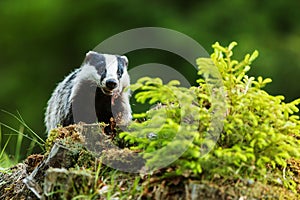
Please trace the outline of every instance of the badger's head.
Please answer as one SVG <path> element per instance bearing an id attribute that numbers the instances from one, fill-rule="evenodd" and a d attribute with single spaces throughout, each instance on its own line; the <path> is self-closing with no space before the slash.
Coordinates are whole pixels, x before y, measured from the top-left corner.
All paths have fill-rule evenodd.
<path id="1" fill-rule="evenodd" d="M 113 55 L 105 54 L 101 54 L 93 51 L 89 51 L 86 55 L 83 65 L 83 67 L 89 68 L 90 73 L 89 74 L 89 80 L 96 82 L 97 86 L 101 89 L 104 94 L 109 95 L 120 93 L 125 87 L 129 86 L 129 76 L 127 72 L 128 60 L 126 56 Z"/>

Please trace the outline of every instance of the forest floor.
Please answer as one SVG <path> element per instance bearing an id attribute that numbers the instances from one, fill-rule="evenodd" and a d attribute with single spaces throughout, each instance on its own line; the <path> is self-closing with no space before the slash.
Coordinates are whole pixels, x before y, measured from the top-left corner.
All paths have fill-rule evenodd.
<path id="1" fill-rule="evenodd" d="M 99 134 L 99 130 L 104 128 L 98 125 L 72 125 L 67 127 L 55 129 L 51 134 L 47 141 L 45 154 L 37 154 L 31 155 L 22 163 L 20 163 L 6 170 L 0 171 L 0 199 L 75 199 L 174 199 L 185 199 L 189 200 L 208 199 L 236 199 L 240 200 L 253 199 L 300 199 L 299 195 L 287 189 L 281 184 L 269 184 L 254 180 L 233 180 L 216 177 L 212 180 L 206 180 L 201 177 L 192 177 L 184 174 L 182 175 L 166 176 L 164 172 L 172 172 L 172 168 L 159 169 L 151 174 L 143 174 L 142 170 L 145 164 L 143 159 L 137 156 L 127 149 L 114 149 L 114 137 L 103 133 Z M 299 194 L 300 188 L 300 163 L 293 160 L 289 160 L 289 167 L 298 174 L 296 181 L 298 185 L 297 189 Z M 121 166 L 134 171 L 140 169 L 140 173 L 135 173 L 123 172 L 104 165 L 103 160 L 111 166 Z M 90 142 L 94 142 L 92 147 L 88 147 L 84 145 L 89 137 Z M 99 151 L 101 155 L 94 153 Z"/>

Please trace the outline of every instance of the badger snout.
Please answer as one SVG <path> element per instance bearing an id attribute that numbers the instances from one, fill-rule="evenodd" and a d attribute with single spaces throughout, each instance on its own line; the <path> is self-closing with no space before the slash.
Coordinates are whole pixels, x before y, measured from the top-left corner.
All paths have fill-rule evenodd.
<path id="1" fill-rule="evenodd" d="M 101 88 L 103 93 L 107 95 L 111 95 L 113 94 L 113 90 L 114 91 L 118 88 L 118 84 L 119 84 L 117 79 L 112 78 L 108 78 L 110 79 L 103 80 L 101 85 L 100 88 Z"/>
<path id="2" fill-rule="evenodd" d="M 116 88 L 118 84 L 117 81 L 118 80 L 112 79 L 108 79 L 107 81 L 106 79 L 105 85 L 107 89 L 112 90 Z"/>

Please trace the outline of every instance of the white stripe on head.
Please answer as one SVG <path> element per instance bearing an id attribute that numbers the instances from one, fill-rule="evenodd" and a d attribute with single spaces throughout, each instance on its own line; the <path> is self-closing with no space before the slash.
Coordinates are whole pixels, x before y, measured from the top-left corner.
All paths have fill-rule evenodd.
<path id="1" fill-rule="evenodd" d="M 118 79 L 117 75 L 118 65 L 118 61 L 116 56 L 114 55 L 104 54 L 106 65 L 106 75 L 105 79 L 110 79 L 112 78 L 117 80 Z"/>

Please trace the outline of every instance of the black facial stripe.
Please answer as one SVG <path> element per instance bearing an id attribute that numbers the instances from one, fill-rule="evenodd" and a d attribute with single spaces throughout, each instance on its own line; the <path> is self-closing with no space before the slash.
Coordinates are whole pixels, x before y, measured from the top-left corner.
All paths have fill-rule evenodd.
<path id="1" fill-rule="evenodd" d="M 100 81 L 102 82 L 106 76 L 107 72 L 107 71 L 106 67 L 102 73 L 101 75 L 100 73 L 101 79 Z M 98 73 L 99 73 L 99 72 L 98 71 Z"/>
<path id="2" fill-rule="evenodd" d="M 124 72 L 124 64 L 125 64 L 123 59 L 118 56 L 117 58 L 118 64 L 117 75 L 119 80 L 121 78 Z"/>

